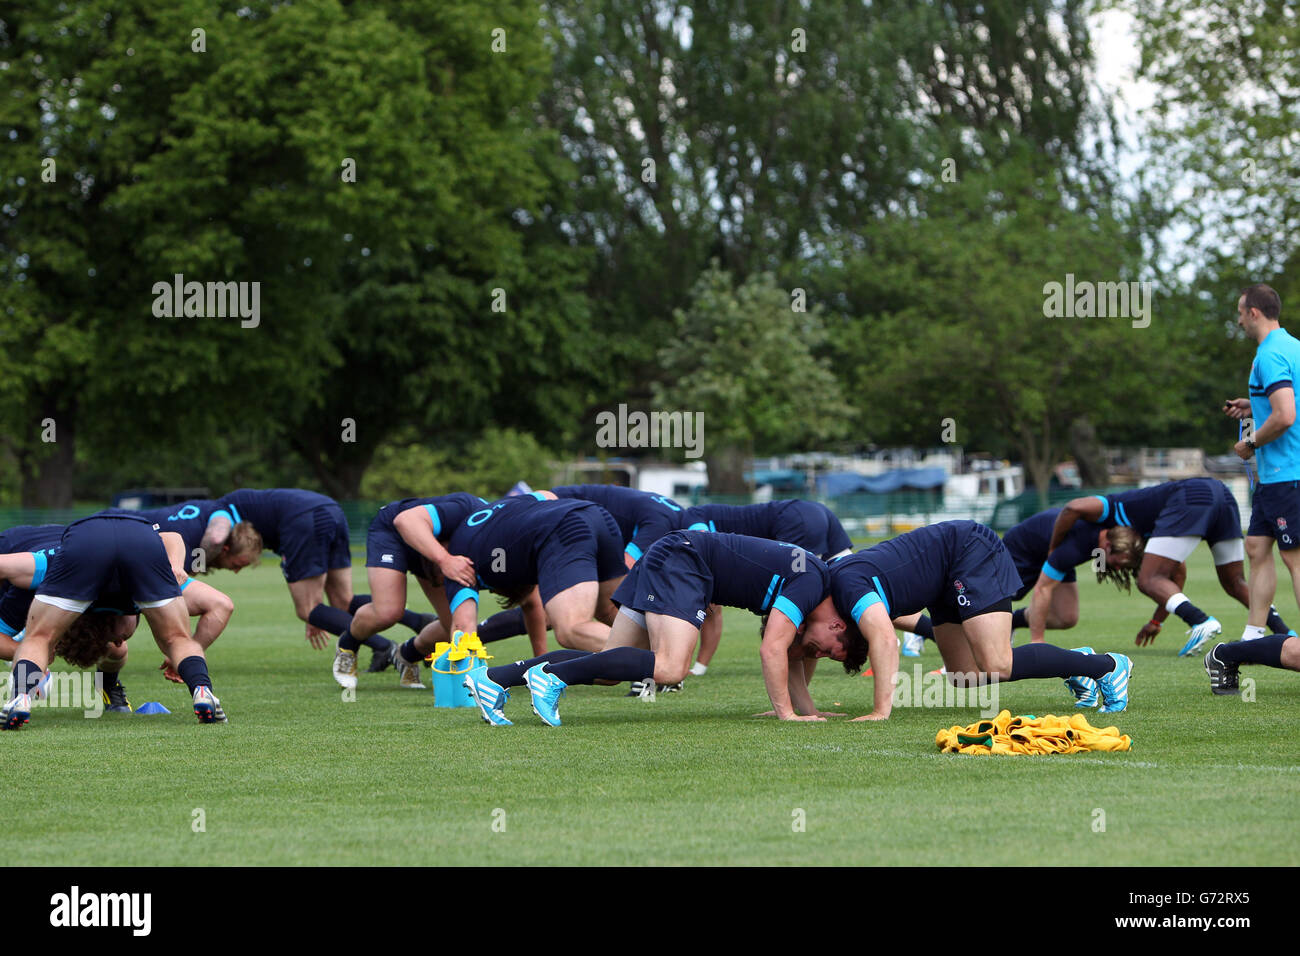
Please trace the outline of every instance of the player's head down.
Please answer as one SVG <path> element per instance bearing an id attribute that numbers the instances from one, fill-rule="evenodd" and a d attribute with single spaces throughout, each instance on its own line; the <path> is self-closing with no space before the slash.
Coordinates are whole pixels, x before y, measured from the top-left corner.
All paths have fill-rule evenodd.
<path id="1" fill-rule="evenodd" d="M 797 632 L 796 644 L 801 650 L 803 657 L 820 658 L 829 657 L 842 663 L 847 673 L 853 674 L 859 672 L 866 662 L 868 655 L 868 644 L 856 628 L 850 628 L 835 610 L 831 598 L 826 598 L 810 612 Z M 761 620 L 759 633 L 761 637 L 767 627 L 768 615 L 764 615 Z"/>
<path id="2" fill-rule="evenodd" d="M 238 571 L 257 562 L 260 558 L 263 547 L 262 536 L 250 522 L 241 522 L 234 525 L 218 556 L 211 563 L 211 568 Z"/>
<path id="3" fill-rule="evenodd" d="M 75 667 L 92 667 L 108 654 L 110 644 L 124 640 L 133 633 L 138 622 L 138 615 L 124 615 L 90 610 L 80 616 L 60 637 L 54 652 Z"/>
<path id="4" fill-rule="evenodd" d="M 1098 582 L 1110 580 L 1120 589 L 1130 591 L 1133 578 L 1142 562 L 1146 540 L 1131 527 L 1119 526 L 1103 531 L 1099 544 L 1105 556 L 1106 562 L 1105 569 L 1097 572 Z"/>

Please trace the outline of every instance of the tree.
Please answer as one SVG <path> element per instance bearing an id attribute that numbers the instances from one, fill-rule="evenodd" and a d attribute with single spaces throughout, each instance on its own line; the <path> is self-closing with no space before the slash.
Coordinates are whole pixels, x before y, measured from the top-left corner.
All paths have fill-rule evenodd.
<path id="1" fill-rule="evenodd" d="M 715 263 L 697 281 L 689 308 L 674 312 L 675 334 L 659 353 L 661 377 L 653 389 L 657 409 L 702 414 L 711 493 L 740 493 L 749 489 L 743 473 L 746 460 L 755 453 L 784 452 L 808 448 L 841 434 L 849 411 L 827 361 L 818 356 L 826 341 L 820 309 L 801 311 L 792 305 L 791 291 L 780 288 L 770 274 L 757 274 L 737 287 L 731 276 Z"/>
<path id="2" fill-rule="evenodd" d="M 846 262 L 849 293 L 856 301 L 879 303 L 877 309 L 833 329 L 838 368 L 855 400 L 858 434 L 870 440 L 938 444 L 945 419 L 954 419 L 957 441 L 966 445 L 1012 443 L 1044 502 L 1053 467 L 1070 447 L 1071 425 L 1086 417 L 1103 437 L 1108 427 L 1137 419 L 1150 431 L 1177 417 L 1165 395 L 1178 387 L 1184 353 L 1155 296 L 1146 328 L 1133 301 L 1124 315 L 1108 317 L 1050 317 L 1050 283 L 1127 283 L 1139 279 L 1140 250 L 1132 234 L 1106 208 L 1079 208 L 1063 188 L 1061 175 L 1027 149 L 1017 161 L 988 176 L 975 176 L 935 192 L 922 220 L 887 223 L 874 230 L 868 251 Z"/>

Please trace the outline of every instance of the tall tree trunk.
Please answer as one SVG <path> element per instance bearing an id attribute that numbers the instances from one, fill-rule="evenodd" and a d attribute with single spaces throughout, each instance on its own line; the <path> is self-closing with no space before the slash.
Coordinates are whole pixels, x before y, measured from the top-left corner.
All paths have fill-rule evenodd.
<path id="1" fill-rule="evenodd" d="M 1087 487 L 1106 487 L 1109 483 L 1109 475 L 1103 450 L 1097 437 L 1095 428 L 1086 416 L 1081 416 L 1071 424 L 1069 439 L 1070 450 L 1076 462 L 1083 485 Z"/>
<path id="2" fill-rule="evenodd" d="M 719 448 L 716 453 L 706 456 L 708 472 L 708 487 L 710 495 L 746 495 L 752 491 L 744 476 L 745 465 L 749 457 L 745 448 L 729 447 Z"/>
<path id="3" fill-rule="evenodd" d="M 64 394 L 45 397 L 40 404 L 42 410 L 36 438 L 19 456 L 22 506 L 32 508 L 70 508 L 74 505 L 73 488 L 76 468 L 75 455 L 75 427 L 76 401 Z"/>

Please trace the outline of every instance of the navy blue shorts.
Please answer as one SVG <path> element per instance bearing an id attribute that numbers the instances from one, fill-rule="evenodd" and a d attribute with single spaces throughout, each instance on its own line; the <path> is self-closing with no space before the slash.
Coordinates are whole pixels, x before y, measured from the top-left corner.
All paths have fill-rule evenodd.
<path id="1" fill-rule="evenodd" d="M 1223 483 L 1215 479 L 1192 479 L 1181 483 L 1165 504 L 1148 539 L 1158 537 L 1201 537 L 1212 545 L 1222 541 L 1241 538 L 1240 512 L 1235 499 Z"/>
<path id="2" fill-rule="evenodd" d="M 382 516 L 378 516 L 372 521 L 367 534 L 366 545 L 367 551 L 366 568 L 383 568 L 411 574 L 441 584 L 441 576 L 432 573 L 427 560 L 418 551 L 407 544 L 389 521 L 384 520 Z"/>
<path id="3" fill-rule="evenodd" d="M 544 606 L 552 597 L 577 584 L 593 581 L 603 582 L 621 577 L 626 573 L 623 539 L 615 519 L 601 507 L 594 506 L 575 509 L 564 517 L 542 541 L 537 556 L 537 574 L 540 599 Z"/>
<path id="4" fill-rule="evenodd" d="M 1044 560 L 1024 546 L 1014 527 L 1003 539 L 1003 544 L 1012 559 L 1021 583 L 1016 593 L 1012 596 L 1012 600 L 1020 600 L 1032 591 L 1042 571 Z M 1063 584 L 1077 581 L 1076 569 L 1070 567 L 1060 580 Z"/>
<path id="5" fill-rule="evenodd" d="M 80 520 L 67 527 L 59 553 L 50 558 L 47 574 L 35 594 L 69 600 L 94 602 L 102 593 L 118 592 L 138 604 L 155 603 L 182 596 L 161 538 L 152 524 L 134 518 L 97 516 Z"/>
<path id="6" fill-rule="evenodd" d="M 956 623 L 993 610 L 1010 610 L 1010 603 L 1023 585 L 1020 573 L 1011 555 L 994 531 L 983 525 L 975 524 L 966 535 L 948 572 L 948 578 L 940 599 L 928 607 L 933 624 Z"/>
<path id="7" fill-rule="evenodd" d="M 795 500 L 780 511 L 774 524 L 774 540 L 795 544 L 824 560 L 845 550 L 852 550 L 852 542 L 834 514 L 825 505 L 815 502 Z"/>
<path id="8" fill-rule="evenodd" d="M 342 509 L 335 502 L 299 514 L 284 522 L 280 530 L 281 569 L 286 580 L 292 582 L 319 576 L 337 568 L 351 568 L 351 558 L 348 523 Z"/>
<path id="9" fill-rule="evenodd" d="M 660 539 L 631 570 L 611 598 L 616 605 L 640 612 L 662 614 L 687 621 L 699 629 L 707 612 L 714 585 L 713 573 L 697 550 L 675 537 Z"/>
<path id="10" fill-rule="evenodd" d="M 1300 547 L 1300 482 L 1290 482 L 1262 483 L 1257 485 L 1253 496 L 1251 517 L 1247 534 L 1251 536 L 1271 537 L 1275 538 L 1281 550 L 1291 550 Z"/>

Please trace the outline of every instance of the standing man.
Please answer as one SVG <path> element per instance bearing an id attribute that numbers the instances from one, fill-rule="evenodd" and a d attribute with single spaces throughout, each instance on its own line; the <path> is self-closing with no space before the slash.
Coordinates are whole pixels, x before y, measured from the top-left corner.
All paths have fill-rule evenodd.
<path id="1" fill-rule="evenodd" d="M 1272 550 L 1275 537 L 1300 601 L 1300 430 L 1296 430 L 1295 384 L 1300 375 L 1300 342 L 1280 326 L 1280 296 L 1271 287 L 1259 283 L 1244 290 L 1238 300 L 1238 324 L 1258 344 L 1248 381 L 1249 397 L 1225 401 L 1225 413 L 1238 420 L 1252 417 L 1254 433 L 1235 444 L 1234 452 L 1245 461 L 1254 456 L 1259 480 L 1252 499 L 1252 513 L 1245 544 L 1250 561 L 1249 582 L 1250 604 L 1248 624 L 1240 642 L 1215 645 L 1204 660 L 1214 694 L 1238 693 L 1238 666 L 1246 662 L 1300 671 L 1300 639 L 1283 633 L 1271 633 L 1263 626 L 1277 586 Z"/>

